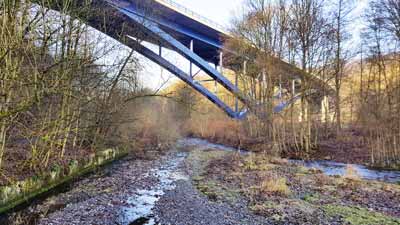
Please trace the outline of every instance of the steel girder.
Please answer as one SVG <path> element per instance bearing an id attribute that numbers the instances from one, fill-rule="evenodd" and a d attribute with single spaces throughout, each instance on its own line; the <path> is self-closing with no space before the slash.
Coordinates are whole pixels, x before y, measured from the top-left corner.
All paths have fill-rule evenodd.
<path id="1" fill-rule="evenodd" d="M 147 31 L 148 34 L 154 37 L 164 44 L 168 46 L 197 66 L 216 81 L 224 87 L 246 105 L 249 105 L 250 103 L 236 86 L 215 69 L 207 62 L 173 37 L 160 28 L 158 24 L 138 14 L 133 10 L 126 7 L 123 7 L 113 4 L 111 5 L 133 20 Z M 247 114 L 248 110 L 246 110 L 239 112 L 233 109 L 226 104 L 214 94 L 191 77 L 186 73 L 161 56 L 134 40 L 131 36 L 130 39 L 126 44 L 137 51 L 141 54 L 164 68 L 182 80 L 208 99 L 231 117 L 235 119 L 243 119 Z"/>
<path id="2" fill-rule="evenodd" d="M 141 54 L 164 68 L 176 76 L 189 85 L 194 89 L 200 93 L 216 105 L 232 118 L 237 119 L 243 119 L 246 115 L 247 111 L 240 112 L 236 112 L 227 105 L 222 101 L 214 94 L 207 89 L 198 82 L 197 82 L 191 77 L 186 73 L 174 65 L 164 58 L 155 53 L 151 50 L 136 41 L 132 37 L 127 43 L 128 46 L 134 49 Z"/>
<path id="3" fill-rule="evenodd" d="M 126 44 L 137 51 L 141 54 L 164 68 L 179 78 L 197 91 L 208 99 L 232 118 L 237 119 L 242 119 L 246 117 L 249 112 L 249 108 L 253 108 L 255 112 L 263 105 L 257 104 L 253 105 L 243 93 L 233 84 L 219 72 L 208 64 L 208 62 L 203 59 L 162 29 L 158 23 L 146 18 L 135 10 L 128 7 L 122 7 L 118 5 L 110 4 L 122 13 L 132 19 L 146 30 L 151 36 L 156 37 L 159 41 L 183 56 L 202 70 L 238 98 L 248 108 L 243 110 L 239 111 L 233 109 L 227 105 L 214 94 L 189 75 L 161 56 L 139 43 L 131 36 L 130 39 Z M 273 108 L 273 113 L 280 113 L 287 107 L 300 99 L 302 95 L 299 94 L 286 102 L 282 102 Z"/>

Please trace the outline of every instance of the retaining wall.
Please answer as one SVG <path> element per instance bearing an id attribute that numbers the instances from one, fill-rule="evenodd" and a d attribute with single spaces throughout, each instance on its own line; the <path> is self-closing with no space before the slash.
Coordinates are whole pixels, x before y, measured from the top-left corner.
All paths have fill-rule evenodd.
<path id="1" fill-rule="evenodd" d="M 91 154 L 88 158 L 79 162 L 75 160 L 70 162 L 67 171 L 65 171 L 60 167 L 55 166 L 48 172 L 40 176 L 34 176 L 23 181 L 19 181 L 10 185 L 0 187 L 0 214 L 5 212 L 23 203 L 28 202 L 37 196 L 46 192 L 60 185 L 68 182 L 73 179 L 92 171 L 97 168 L 118 159 L 122 158 L 128 154 L 126 150 L 114 149 L 106 149 L 108 150 L 101 151 L 95 154 Z"/>

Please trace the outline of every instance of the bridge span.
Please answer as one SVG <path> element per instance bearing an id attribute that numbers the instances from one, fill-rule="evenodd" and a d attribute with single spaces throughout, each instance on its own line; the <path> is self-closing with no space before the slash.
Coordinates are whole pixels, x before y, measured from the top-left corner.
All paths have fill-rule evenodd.
<path id="1" fill-rule="evenodd" d="M 238 87 L 237 78 L 234 84 L 223 75 L 224 61 L 224 54 L 223 43 L 230 35 L 222 26 L 170 0 L 94 0 L 85 9 L 84 16 L 79 16 L 87 24 L 126 45 L 172 73 L 208 99 L 231 117 L 235 119 L 243 119 L 255 104 Z M 235 96 L 236 102 L 234 108 L 224 102 L 214 93 L 193 78 L 196 76 L 194 65 Z M 180 54 L 190 62 L 190 71 L 186 72 L 163 57 L 162 48 L 168 48 Z M 295 79 L 302 76 L 311 79 L 309 75 L 297 68 L 280 60 L 275 61 Z M 143 45 L 143 41 L 149 42 L 159 46 L 159 51 L 155 52 Z M 274 108 L 275 114 L 281 111 L 286 107 L 284 102 Z M 57 10 L 63 7 L 56 3 L 43 6 Z M 325 85 L 322 81 L 312 78 L 321 88 Z M 80 7 L 83 1 L 75 1 L 75 7 Z M 239 100 L 246 107 L 239 110 Z M 288 101 L 288 105 L 294 101 Z"/>

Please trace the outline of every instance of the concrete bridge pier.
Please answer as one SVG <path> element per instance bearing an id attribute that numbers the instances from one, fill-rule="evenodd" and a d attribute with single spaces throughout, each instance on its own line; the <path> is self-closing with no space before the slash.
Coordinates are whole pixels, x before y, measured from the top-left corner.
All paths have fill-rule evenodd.
<path id="1" fill-rule="evenodd" d="M 325 123 L 332 122 L 333 122 L 334 118 L 334 114 L 330 109 L 330 105 L 329 98 L 328 96 L 324 96 L 321 101 L 321 122 Z"/>

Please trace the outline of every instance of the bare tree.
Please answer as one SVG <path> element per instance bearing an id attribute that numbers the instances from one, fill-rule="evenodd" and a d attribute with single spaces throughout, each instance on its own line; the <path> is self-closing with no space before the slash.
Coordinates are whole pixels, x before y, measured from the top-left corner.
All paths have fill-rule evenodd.
<path id="1" fill-rule="evenodd" d="M 323 1 L 319 0 L 294 0 L 291 2 L 290 15 L 290 21 L 292 37 L 294 40 L 297 55 L 300 62 L 300 68 L 304 71 L 311 74 L 315 73 L 320 64 L 322 50 L 325 46 L 326 32 L 326 21 L 324 18 L 323 5 Z M 310 152 L 312 146 L 311 119 L 311 109 L 306 98 L 302 97 L 301 102 L 301 120 L 302 122 L 300 138 L 301 147 L 308 153 Z M 310 87 L 306 80 L 302 78 L 301 82 L 303 94 Z"/>
<path id="2" fill-rule="evenodd" d="M 349 40 L 349 35 L 347 31 L 347 27 L 350 14 L 352 11 L 352 5 L 351 1 L 338 0 L 334 5 L 333 20 L 333 36 L 335 53 L 334 60 L 334 84 L 336 92 L 335 101 L 336 123 L 336 129 L 338 134 L 341 129 L 342 125 L 341 114 L 341 93 L 342 79 L 344 75 L 344 71 L 346 64 L 347 59 L 346 59 L 348 51 L 344 50 L 350 46 L 346 45 L 346 41 Z"/>

